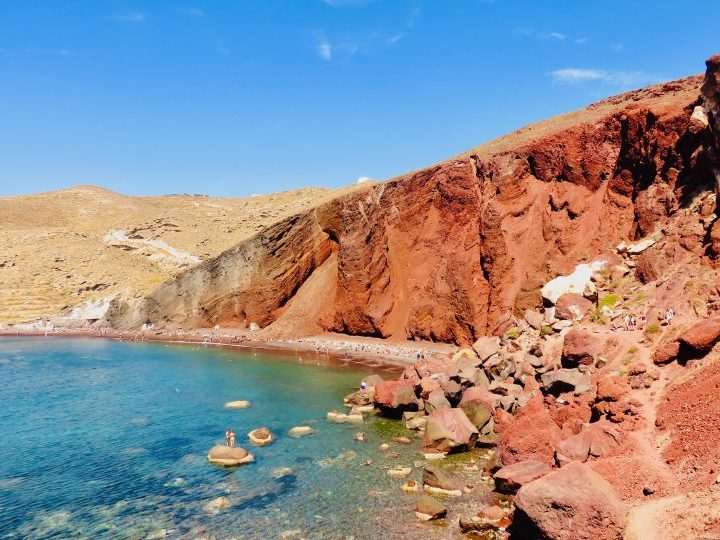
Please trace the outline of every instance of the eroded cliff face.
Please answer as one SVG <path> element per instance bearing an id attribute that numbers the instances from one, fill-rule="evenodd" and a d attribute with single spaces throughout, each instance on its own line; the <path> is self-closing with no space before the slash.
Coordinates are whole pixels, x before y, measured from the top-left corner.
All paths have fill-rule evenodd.
<path id="1" fill-rule="evenodd" d="M 332 244 L 318 226 L 313 212 L 292 216 L 233 248 L 162 284 L 143 300 L 133 304 L 123 300 L 115 300 L 106 317 L 110 325 L 122 329 L 138 328 L 146 323 L 180 325 L 186 327 L 206 327 L 218 324 L 244 327 L 253 322 L 261 326 L 269 325 L 276 319 L 296 292 L 309 277 L 331 254 Z"/>
<path id="2" fill-rule="evenodd" d="M 505 329 L 513 313 L 540 304 L 539 288 L 545 281 L 613 248 L 619 242 L 655 232 L 697 192 L 715 187 L 710 155 L 715 147 L 711 131 L 697 115 L 702 77 L 693 77 L 610 98 L 582 110 L 528 127 L 442 163 L 336 199 L 320 207 L 287 220 L 165 284 L 137 306 L 117 302 L 109 316 L 110 325 L 129 329 L 146 322 L 196 326 L 259 324 L 282 336 L 286 313 L 295 302 L 306 306 L 310 294 L 316 307 L 293 315 L 292 333 L 299 334 L 327 330 L 357 335 L 467 343 L 481 335 Z"/>

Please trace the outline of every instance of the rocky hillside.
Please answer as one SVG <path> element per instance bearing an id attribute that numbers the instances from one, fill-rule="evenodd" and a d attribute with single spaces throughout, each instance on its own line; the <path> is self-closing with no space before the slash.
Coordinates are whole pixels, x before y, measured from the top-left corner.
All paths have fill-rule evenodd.
<path id="1" fill-rule="evenodd" d="M 129 297 L 145 295 L 159 284 L 265 229 L 270 225 L 336 196 L 338 192 L 322 189 L 308 189 L 244 199 L 220 199 L 203 196 L 181 195 L 154 197 L 129 197 L 91 186 L 79 186 L 68 190 L 0 199 L 0 323 L 23 321 L 42 316 L 53 316 L 82 302 L 111 297 L 120 292 Z"/>
<path id="2" fill-rule="evenodd" d="M 660 232 L 700 194 L 715 191 L 712 167 L 713 138 L 700 97 L 701 75 L 618 95 L 577 111 L 518 130 L 447 161 L 377 185 L 368 186 L 291 217 L 165 283 L 140 302 L 116 302 L 107 322 L 125 330 L 150 322 L 171 327 L 260 326 L 266 335 L 310 334 L 325 330 L 355 335 L 467 344 L 488 333 L 503 333 L 514 315 L 541 304 L 540 287 L 551 278 L 570 271 L 580 262 L 614 251 L 616 244 Z M 702 227 L 684 231 L 683 248 L 708 265 L 714 261 L 713 236 Z"/>

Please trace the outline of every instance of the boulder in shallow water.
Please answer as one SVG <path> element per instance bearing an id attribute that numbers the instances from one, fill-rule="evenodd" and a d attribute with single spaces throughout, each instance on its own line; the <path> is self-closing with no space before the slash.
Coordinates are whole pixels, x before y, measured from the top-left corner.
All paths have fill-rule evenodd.
<path id="1" fill-rule="evenodd" d="M 552 468 L 547 464 L 543 462 L 534 460 L 526 460 L 503 467 L 494 473 L 494 477 L 496 489 L 499 493 L 510 494 L 516 493 L 522 486 L 539 478 L 552 471 Z"/>
<path id="2" fill-rule="evenodd" d="M 289 437 L 297 438 L 302 437 L 313 434 L 315 431 L 314 429 L 308 426 L 298 426 L 291 428 L 288 432 Z"/>
<path id="3" fill-rule="evenodd" d="M 230 401 L 225 403 L 225 408 L 232 409 L 242 409 L 247 408 L 250 406 L 250 402 L 246 400 L 239 400 L 235 401 Z"/>
<path id="4" fill-rule="evenodd" d="M 434 410 L 428 417 L 424 439 L 424 445 L 428 448 L 436 448 L 442 451 L 458 448 L 470 448 L 474 446 L 479 434 L 475 426 L 461 409 L 456 408 L 452 409 L 447 408 Z"/>
<path id="5" fill-rule="evenodd" d="M 440 469 L 438 467 L 430 466 L 425 466 L 423 473 L 423 484 L 430 487 L 452 492 L 461 490 L 460 489 L 459 485 Z"/>
<path id="6" fill-rule="evenodd" d="M 376 405 L 381 411 L 386 416 L 399 418 L 404 411 L 414 411 L 418 410 L 418 401 L 415 392 L 415 381 L 407 379 L 393 381 L 385 381 L 378 383 L 375 387 L 374 401 Z"/>
<path id="7" fill-rule="evenodd" d="M 265 427 L 260 427 L 248 433 L 248 437 L 252 443 L 258 446 L 264 446 L 268 445 L 273 442 L 275 438 L 273 434 Z"/>
<path id="8" fill-rule="evenodd" d="M 401 490 L 406 493 L 417 493 L 419 490 L 419 483 L 414 480 L 409 480 L 401 486 Z"/>
<path id="9" fill-rule="evenodd" d="M 398 466 L 392 468 L 387 471 L 387 476 L 394 478 L 403 478 L 409 476 L 413 468 L 409 467 Z"/>
<path id="10" fill-rule="evenodd" d="M 241 447 L 230 448 L 230 447 L 217 445 L 213 447 L 210 451 L 207 457 L 210 463 L 225 466 L 235 466 L 248 463 L 254 461 L 254 456 Z"/>
<path id="11" fill-rule="evenodd" d="M 439 519 L 444 517 L 447 515 L 447 511 L 440 501 L 427 495 L 422 495 L 419 499 L 416 506 L 415 513 L 418 518 L 423 521 L 428 521 L 434 519 Z"/>

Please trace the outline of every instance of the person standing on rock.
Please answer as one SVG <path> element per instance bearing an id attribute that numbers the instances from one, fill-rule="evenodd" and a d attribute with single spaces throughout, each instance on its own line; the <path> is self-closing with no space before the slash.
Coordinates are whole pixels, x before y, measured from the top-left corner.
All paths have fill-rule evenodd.
<path id="1" fill-rule="evenodd" d="M 226 442 L 226 446 L 230 447 L 231 446 L 230 443 L 231 438 L 232 428 L 228 428 L 225 433 Z"/>

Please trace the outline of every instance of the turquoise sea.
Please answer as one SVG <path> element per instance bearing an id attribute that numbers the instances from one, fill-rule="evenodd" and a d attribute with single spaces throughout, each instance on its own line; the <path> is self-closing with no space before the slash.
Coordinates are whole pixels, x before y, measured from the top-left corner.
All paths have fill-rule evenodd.
<path id="1" fill-rule="evenodd" d="M 418 442 L 406 446 L 390 441 L 396 435 L 413 436 L 401 423 L 372 417 L 363 426 L 326 423 L 326 411 L 343 410 L 342 399 L 370 372 L 395 377 L 378 366 L 370 368 L 313 355 L 283 356 L 260 351 L 74 338 L 2 338 L 0 348 L 0 538 L 363 538 L 445 536 L 437 525 L 419 524 L 412 512 L 416 497 L 400 493 L 401 480 L 388 478 L 384 466 L 419 464 Z M 209 465 L 205 455 L 214 444 L 224 444 L 224 430 L 232 425 L 239 444 L 255 454 L 257 462 L 230 470 Z M 247 440 L 246 432 L 264 425 L 279 437 L 271 446 L 256 448 Z M 311 425 L 317 433 L 300 439 L 288 438 L 287 430 L 296 425 Z M 243 399 L 253 403 L 247 410 L 226 410 L 224 402 Z M 364 443 L 352 440 L 357 431 L 365 431 L 368 441 Z M 217 509 L 212 502 L 226 496 L 229 506 Z M 292 474 L 277 478 L 280 468 L 291 468 Z M 383 442 L 391 442 L 390 450 L 378 449 Z M 416 466 L 410 478 L 421 479 Z"/>

